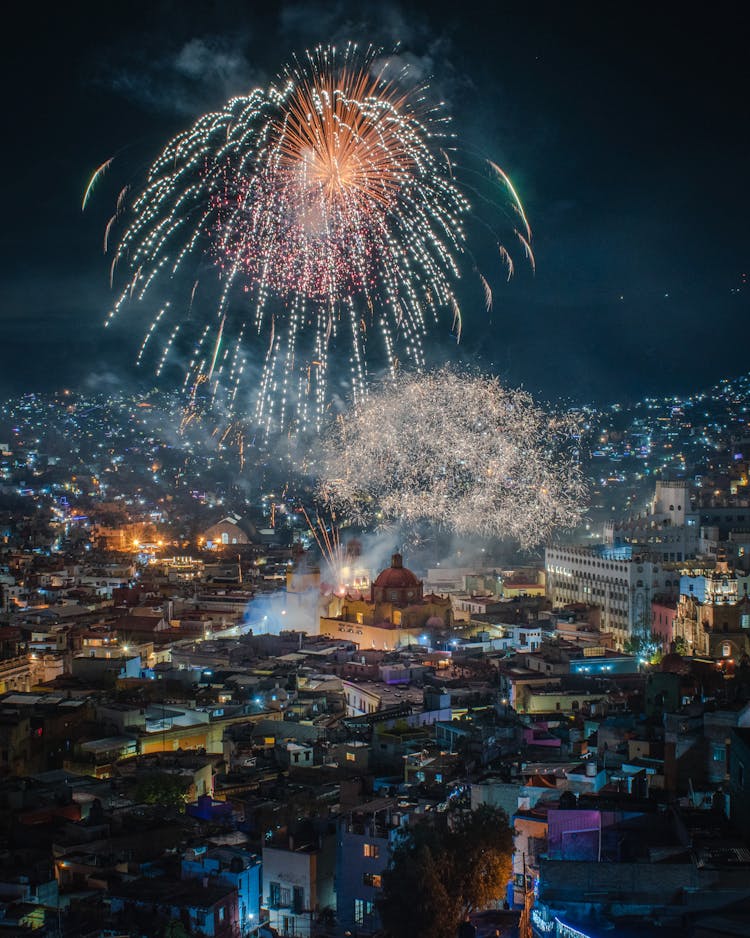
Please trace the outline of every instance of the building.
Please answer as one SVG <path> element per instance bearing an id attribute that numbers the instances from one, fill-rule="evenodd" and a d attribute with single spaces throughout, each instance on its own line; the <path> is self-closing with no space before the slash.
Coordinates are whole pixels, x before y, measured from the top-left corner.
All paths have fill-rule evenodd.
<path id="1" fill-rule="evenodd" d="M 263 846 L 263 915 L 270 926 L 283 936 L 296 936 L 310 938 L 315 920 L 321 912 L 335 909 L 336 903 L 334 880 L 336 853 L 336 837 L 311 831 L 307 837 L 291 835 L 286 843 Z"/>
<path id="2" fill-rule="evenodd" d="M 336 910 L 338 923 L 344 930 L 359 934 L 371 934 L 379 930 L 381 926 L 377 905 L 382 883 L 382 875 L 388 864 L 393 846 L 398 836 L 400 815 L 394 813 L 395 803 L 390 799 L 381 799 L 361 806 L 347 816 L 340 818 L 337 831 L 336 884 Z"/>
<path id="3" fill-rule="evenodd" d="M 677 612 L 677 602 L 657 598 L 652 601 L 651 610 L 651 633 L 652 639 L 660 644 L 663 651 L 668 652 L 675 636 L 674 623 Z"/>
<path id="4" fill-rule="evenodd" d="M 750 653 L 750 599 L 745 589 L 740 596 L 738 580 L 734 571 L 729 567 L 724 554 L 720 553 L 714 569 L 681 578 L 680 593 L 673 625 L 675 639 L 682 639 L 691 655 L 728 661 L 732 663 Z"/>
<path id="5" fill-rule="evenodd" d="M 407 705 L 415 709 L 422 709 L 424 698 L 422 690 L 407 684 L 396 684 L 392 685 L 382 681 L 373 681 L 345 679 L 342 684 L 346 705 L 346 717 L 356 717 L 374 713 L 403 705 Z"/>
<path id="6" fill-rule="evenodd" d="M 226 546 L 248 545 L 257 539 L 257 533 L 252 525 L 237 516 L 230 515 L 220 520 L 205 530 L 199 539 L 199 544 L 204 545 L 208 549 L 220 549 Z"/>
<path id="7" fill-rule="evenodd" d="M 181 868 L 182 881 L 199 881 L 228 886 L 238 891 L 238 918 L 241 934 L 247 934 L 261 925 L 260 915 L 261 885 L 261 863 L 258 857 L 241 848 L 230 846 L 214 847 L 210 849 L 203 846 L 190 849 L 183 856 Z"/>
<path id="8" fill-rule="evenodd" d="M 683 481 L 675 482 L 657 481 L 654 497 L 648 511 L 631 517 L 623 521 L 609 522 L 605 528 L 605 539 L 610 546 L 630 545 L 635 549 L 647 550 L 649 554 L 664 562 L 680 562 L 695 556 L 698 548 L 699 526 L 699 513 L 692 508 L 689 484 Z"/>
<path id="9" fill-rule="evenodd" d="M 371 585 L 369 599 L 357 593 L 340 596 L 335 594 L 329 597 L 326 609 L 320 619 L 320 632 L 338 638 L 345 638 L 355 643 L 362 649 L 393 650 L 403 646 L 420 644 L 429 646 L 435 634 L 449 629 L 454 624 L 450 598 L 433 594 L 425 595 L 422 583 L 413 572 L 404 567 L 401 554 L 393 554 L 391 566 L 382 571 Z"/>
<path id="10" fill-rule="evenodd" d="M 730 777 L 729 787 L 730 797 L 730 818 L 737 831 L 746 841 L 750 839 L 750 727 L 736 727 L 731 730 L 730 741 L 729 771 Z"/>
<path id="11" fill-rule="evenodd" d="M 212 885 L 205 882 L 182 881 L 172 882 L 157 877 L 137 879 L 129 882 L 117 883 L 110 888 L 110 909 L 112 914 L 130 926 L 136 923 L 146 934 L 162 933 L 163 926 L 175 920 L 182 922 L 190 934 L 205 936 L 209 938 L 235 938 L 239 932 L 238 895 L 234 887 L 221 884 Z"/>
<path id="12" fill-rule="evenodd" d="M 547 595 L 556 608 L 576 603 L 583 603 L 599 609 L 601 631 L 613 633 L 617 647 L 621 649 L 629 639 L 650 639 L 652 613 L 651 606 L 654 596 L 667 596 L 678 593 L 679 575 L 675 564 L 665 564 L 648 556 L 635 553 L 631 547 L 546 547 L 545 560 Z"/>

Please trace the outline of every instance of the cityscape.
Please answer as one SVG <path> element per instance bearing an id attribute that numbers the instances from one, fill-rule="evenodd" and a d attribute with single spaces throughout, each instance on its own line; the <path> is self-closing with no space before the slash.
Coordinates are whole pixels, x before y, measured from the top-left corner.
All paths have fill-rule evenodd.
<path id="1" fill-rule="evenodd" d="M 750 365 L 742 338 L 747 318 L 747 193 L 736 193 L 749 143 L 741 122 L 743 33 L 733 11 L 694 21 L 667 4 L 644 23 L 601 8 L 499 5 L 494 11 L 419 3 L 219 3 L 165 2 L 54 10 L 19 39 L 4 65 L 10 82 L 27 74 L 28 98 L 8 104 L 12 127 L 30 154 L 9 153 L 0 349 L 0 937 L 113 938 L 722 938 L 750 935 Z"/>

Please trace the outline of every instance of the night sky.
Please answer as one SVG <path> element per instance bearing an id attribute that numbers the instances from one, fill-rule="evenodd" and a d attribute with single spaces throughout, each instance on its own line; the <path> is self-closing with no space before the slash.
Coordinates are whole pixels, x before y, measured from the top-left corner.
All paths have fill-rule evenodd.
<path id="1" fill-rule="evenodd" d="M 684 393 L 748 369 L 747 343 L 749 254 L 747 224 L 750 207 L 746 49 L 747 35 L 741 5 L 713 4 L 691 19 L 682 5 L 574 4 L 497 3 L 491 15 L 472 3 L 395 4 L 186 2 L 18 5 L 4 52 L 3 224 L 0 280 L 1 394 L 65 387 L 105 388 L 153 380 L 133 365 L 142 332 L 124 317 L 113 331 L 101 328 L 112 298 L 101 237 L 118 191 L 127 183 L 136 187 L 165 142 L 202 112 L 272 77 L 291 54 L 321 41 L 374 43 L 397 52 L 447 100 L 461 145 L 492 157 L 510 173 L 524 201 L 535 235 L 537 275 L 524 268 L 506 287 L 499 264 L 492 276 L 497 305 L 489 316 L 467 284 L 464 338 L 457 350 L 450 337 L 450 315 L 430 335 L 433 355 L 475 362 L 544 397 L 566 396 L 603 403 L 646 393 Z M 84 214 L 81 197 L 93 169 L 112 155 L 116 158 Z"/>

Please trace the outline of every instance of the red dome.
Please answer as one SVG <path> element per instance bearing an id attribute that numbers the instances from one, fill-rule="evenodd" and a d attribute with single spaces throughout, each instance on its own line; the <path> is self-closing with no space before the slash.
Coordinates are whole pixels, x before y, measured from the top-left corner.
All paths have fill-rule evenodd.
<path id="1" fill-rule="evenodd" d="M 419 586 L 419 581 L 413 572 L 403 566 L 402 556 L 397 553 L 392 556 L 392 562 L 390 567 L 383 570 L 374 581 L 373 586 L 385 589 L 402 589 L 415 588 Z"/>

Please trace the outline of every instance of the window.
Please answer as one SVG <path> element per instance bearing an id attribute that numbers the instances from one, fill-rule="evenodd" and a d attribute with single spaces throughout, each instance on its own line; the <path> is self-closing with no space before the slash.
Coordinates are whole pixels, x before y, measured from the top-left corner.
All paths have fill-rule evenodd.
<path id="1" fill-rule="evenodd" d="M 726 762 L 726 752 L 725 747 L 716 745 L 713 746 L 712 755 L 713 761 L 718 762 Z"/>
<path id="2" fill-rule="evenodd" d="M 730 643 L 726 642 L 722 644 L 722 657 L 729 657 L 731 654 L 731 647 Z"/>
<path id="3" fill-rule="evenodd" d="M 219 908 L 218 913 L 218 917 L 220 922 L 223 922 L 225 918 L 225 906 L 224 908 L 223 906 Z"/>
<path id="4" fill-rule="evenodd" d="M 379 858 L 379 845 L 368 843 L 363 844 L 363 853 L 364 857 L 371 858 Z"/>
<path id="5" fill-rule="evenodd" d="M 293 911 L 298 914 L 304 912 L 304 888 L 296 886 L 293 889 Z"/>
<path id="6" fill-rule="evenodd" d="M 372 887 L 377 889 L 381 888 L 382 879 L 380 874 L 366 873 L 363 876 L 363 885 Z"/>
<path id="7" fill-rule="evenodd" d="M 229 542 L 229 537 L 227 532 L 222 532 L 221 535 L 221 540 L 222 544 L 227 545 Z"/>
<path id="8" fill-rule="evenodd" d="M 346 751 L 346 761 L 350 761 L 351 762 L 356 761 L 356 754 L 353 752 Z"/>
<path id="9" fill-rule="evenodd" d="M 269 887 L 269 903 L 272 908 L 276 908 L 280 906 L 280 884 L 277 882 L 270 882 Z"/>
<path id="10" fill-rule="evenodd" d="M 354 904 L 354 912 L 355 924 L 359 926 L 363 925 L 365 923 L 365 919 L 370 917 L 373 913 L 374 909 L 374 905 L 372 901 L 363 899 L 355 899 Z"/>

